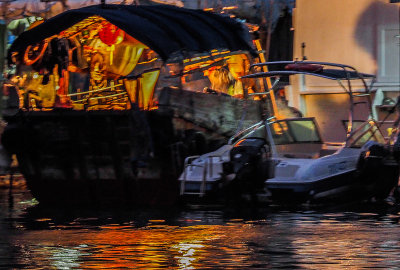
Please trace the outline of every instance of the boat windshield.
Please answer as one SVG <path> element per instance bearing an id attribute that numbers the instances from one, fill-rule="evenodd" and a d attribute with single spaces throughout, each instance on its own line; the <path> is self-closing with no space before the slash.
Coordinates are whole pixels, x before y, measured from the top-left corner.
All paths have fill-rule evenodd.
<path id="1" fill-rule="evenodd" d="M 274 122 L 270 124 L 270 128 L 274 142 L 277 145 L 289 144 L 302 143 L 322 143 L 318 130 L 313 118 L 305 118 L 303 119 L 289 119 L 281 120 Z"/>
<path id="2" fill-rule="evenodd" d="M 380 130 L 375 122 L 375 121 L 370 120 L 372 121 L 367 121 L 364 123 L 353 132 L 349 137 L 346 142 L 346 146 L 354 148 L 359 148 L 363 146 L 366 142 L 371 141 L 376 141 L 376 142 L 384 144 L 385 143 L 385 139 Z"/>
<path id="3" fill-rule="evenodd" d="M 241 140 L 245 138 L 257 138 L 264 139 L 268 141 L 268 138 L 267 133 L 265 128 L 265 124 L 263 124 L 256 127 L 248 133 L 245 135 L 239 138 L 238 139 L 237 141 Z"/>

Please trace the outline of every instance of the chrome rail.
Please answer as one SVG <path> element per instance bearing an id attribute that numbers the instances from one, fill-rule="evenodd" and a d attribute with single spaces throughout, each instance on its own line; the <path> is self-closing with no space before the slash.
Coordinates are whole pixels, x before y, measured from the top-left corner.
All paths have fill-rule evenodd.
<path id="1" fill-rule="evenodd" d="M 191 163 L 196 159 L 200 157 L 201 156 L 190 156 L 186 158 L 185 159 L 184 164 L 184 168 L 183 179 L 181 180 L 180 191 L 180 195 L 199 195 L 199 197 L 203 197 L 205 195 L 206 191 L 207 178 L 213 176 L 213 169 L 214 163 L 213 159 L 215 158 L 219 158 L 219 161 L 222 161 L 222 155 L 216 155 L 214 156 L 207 156 L 205 159 L 203 164 L 196 165 Z M 185 189 L 186 189 L 187 175 L 188 170 L 193 170 L 191 169 L 195 167 L 198 167 L 203 168 L 202 179 L 200 185 L 199 192 L 186 192 Z"/>

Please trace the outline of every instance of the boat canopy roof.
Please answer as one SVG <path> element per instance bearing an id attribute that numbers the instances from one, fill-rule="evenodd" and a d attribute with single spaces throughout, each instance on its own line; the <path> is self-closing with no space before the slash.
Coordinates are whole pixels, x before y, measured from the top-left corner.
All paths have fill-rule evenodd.
<path id="1" fill-rule="evenodd" d="M 301 74 L 310 75 L 324 78 L 334 80 L 347 80 L 368 79 L 372 79 L 376 76 L 369 74 L 359 72 L 354 68 L 350 66 L 341 64 L 323 62 L 305 61 L 298 62 L 296 61 L 278 61 L 276 62 L 270 62 L 255 64 L 251 67 L 262 66 L 275 65 L 279 65 L 286 64 L 285 70 L 253 73 L 242 77 L 245 78 L 253 78 L 283 76 L 287 76 Z"/>
<path id="2" fill-rule="evenodd" d="M 206 53 L 216 49 L 223 49 L 233 51 L 247 51 L 255 55 L 256 51 L 253 47 L 248 29 L 240 22 L 229 17 L 199 10 L 193 10 L 167 5 L 144 6 L 136 5 L 120 5 L 107 4 L 103 5 L 95 5 L 66 11 L 21 34 L 12 45 L 9 50 L 9 58 L 12 53 L 24 50 L 30 45 L 38 43 L 47 38 L 56 35 L 74 25 L 92 16 L 99 16 L 105 19 L 152 49 L 165 61 L 181 54 L 186 57 L 190 56 L 194 53 Z"/>
<path id="3" fill-rule="evenodd" d="M 260 72 L 242 76 L 244 78 L 278 77 L 276 81 L 277 83 L 281 76 L 287 76 L 301 74 L 316 76 L 337 81 L 342 88 L 349 94 L 350 107 L 349 118 L 347 128 L 347 141 L 351 138 L 353 130 L 354 109 L 356 104 L 361 102 L 359 101 L 355 102 L 354 97 L 365 97 L 368 105 L 370 115 L 372 115 L 372 103 L 371 98 L 372 86 L 375 81 L 375 75 L 367 74 L 358 72 L 354 67 L 347 65 L 335 63 L 308 61 L 276 61 L 274 62 L 269 62 L 259 63 L 251 65 L 250 69 L 263 67 L 263 68 L 275 65 L 275 69 L 279 68 L 282 70 L 274 71 Z M 364 93 L 356 94 L 353 93 L 351 80 L 360 80 L 364 87 Z M 342 82 L 342 80 L 348 81 L 347 87 Z M 368 78 L 370 81 L 369 86 L 366 81 Z"/>
<path id="4" fill-rule="evenodd" d="M 341 70 L 329 69 L 325 69 L 324 71 L 318 72 L 293 71 L 277 71 L 263 72 L 251 74 L 241 77 L 244 78 L 255 78 L 266 77 L 283 76 L 287 76 L 299 74 L 311 75 L 328 79 L 337 80 L 345 80 L 349 79 L 351 80 L 360 79 L 360 75 L 364 78 L 374 78 L 374 75 L 362 73 L 352 72 L 348 72 Z"/>

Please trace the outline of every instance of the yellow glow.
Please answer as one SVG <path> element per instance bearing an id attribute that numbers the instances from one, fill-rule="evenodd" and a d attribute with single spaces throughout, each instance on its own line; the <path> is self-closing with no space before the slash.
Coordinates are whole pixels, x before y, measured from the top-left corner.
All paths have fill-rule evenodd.
<path id="1" fill-rule="evenodd" d="M 210 58 L 210 55 L 202 55 L 204 56 L 199 56 L 192 58 L 185 59 L 184 58 L 183 63 L 187 63 L 195 61 L 199 61 L 205 59 Z M 218 55 L 222 55 L 232 52 L 228 50 L 223 51 L 219 51 L 214 49 L 215 50 L 211 50 L 211 55 L 214 56 Z M 213 61 L 214 62 L 218 60 L 214 58 L 209 60 L 209 61 Z"/>
<path id="2" fill-rule="evenodd" d="M 377 226 L 383 223 L 376 219 L 382 215 L 372 213 L 358 213 L 358 220 L 342 220 L 348 215 L 336 212 L 319 215 L 302 213 L 294 220 L 292 213 L 287 220 L 287 213 L 280 213 L 267 220 L 244 221 L 239 219 L 232 219 L 222 225 L 199 225 L 198 216 L 182 217 L 178 220 L 188 226 L 172 226 L 166 225 L 155 227 L 136 227 L 135 221 L 130 220 L 120 224 L 94 225 L 96 229 L 86 228 L 84 220 L 75 220 L 66 225 L 54 225 L 51 230 L 25 230 L 23 234 L 13 236 L 19 244 L 27 247 L 21 251 L 21 256 L 16 257 L 16 263 L 28 265 L 43 266 L 43 262 L 50 262 L 55 269 L 248 269 L 265 262 L 258 269 L 276 268 L 281 265 L 305 269 L 353 269 L 378 268 L 387 269 L 396 264 L 386 259 L 396 253 L 398 239 L 384 235 L 392 225 L 386 221 L 384 226 Z M 398 221 L 399 213 L 383 217 Z"/>
<path id="3" fill-rule="evenodd" d="M 192 265 L 196 260 L 195 256 L 197 251 L 198 250 L 204 248 L 204 245 L 197 243 L 192 243 L 188 242 L 190 243 L 179 243 L 178 245 L 171 247 L 174 249 L 178 250 L 178 253 L 180 253 L 180 256 L 176 256 L 173 258 L 176 258 L 178 262 L 179 269 L 197 269 Z"/>
<path id="4" fill-rule="evenodd" d="M 119 35 L 116 39 L 115 45 L 116 44 L 120 44 L 124 39 L 124 35 Z"/>
<path id="5" fill-rule="evenodd" d="M 158 71 L 149 72 L 145 73 L 141 79 L 141 81 L 143 100 L 141 103 L 144 109 L 148 109 L 151 105 L 151 103 L 154 91 L 154 88 L 159 76 L 160 72 L 160 71 L 156 70 Z"/>
<path id="6" fill-rule="evenodd" d="M 155 61 L 159 59 L 158 58 L 154 58 L 148 61 L 138 62 L 138 64 L 147 64 Z"/>
<path id="7" fill-rule="evenodd" d="M 230 51 L 225 51 L 223 52 L 214 53 L 212 54 L 213 56 L 222 55 L 219 57 L 215 57 L 211 59 L 200 62 L 185 65 L 184 68 L 184 73 L 192 70 L 205 67 L 209 65 L 211 65 L 220 61 L 224 59 L 227 59 L 226 63 L 228 64 L 230 69 L 233 74 L 233 75 L 237 80 L 240 76 L 235 74 L 244 74 L 244 69 L 248 68 L 248 59 L 246 55 L 245 54 L 231 55 L 224 56 L 224 54 L 230 53 Z M 193 61 L 193 59 L 186 59 L 183 63 L 188 63 Z M 204 56 L 200 58 L 203 59 L 209 58 L 209 56 Z M 171 74 L 177 74 L 179 73 L 175 71 Z"/>
<path id="8" fill-rule="evenodd" d="M 228 7 L 223 7 L 223 10 L 231 10 L 239 8 L 236 6 L 226 6 Z"/>

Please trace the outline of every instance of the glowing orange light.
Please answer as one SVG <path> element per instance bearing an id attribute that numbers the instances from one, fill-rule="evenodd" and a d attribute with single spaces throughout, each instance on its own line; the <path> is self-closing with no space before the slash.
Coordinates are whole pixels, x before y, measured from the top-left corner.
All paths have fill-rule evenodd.
<path id="1" fill-rule="evenodd" d="M 101 41 L 109 46 L 120 43 L 124 38 L 124 32 L 120 29 L 114 25 L 108 22 L 104 22 L 98 34 Z"/>

